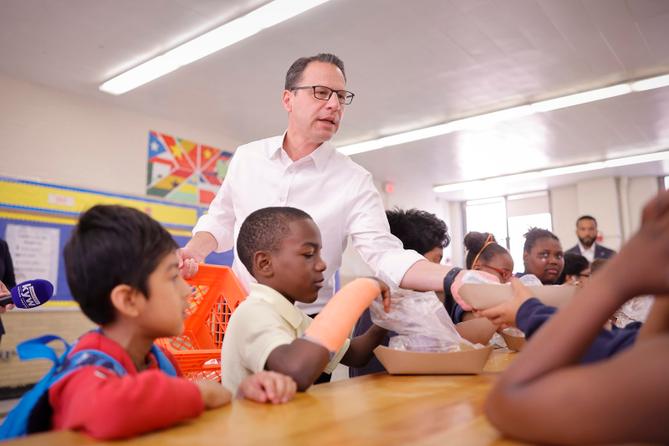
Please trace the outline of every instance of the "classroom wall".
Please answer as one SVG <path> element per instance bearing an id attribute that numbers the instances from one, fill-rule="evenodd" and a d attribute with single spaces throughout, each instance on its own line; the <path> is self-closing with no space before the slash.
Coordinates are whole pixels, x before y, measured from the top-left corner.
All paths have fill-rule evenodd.
<path id="1" fill-rule="evenodd" d="M 2 159 L 0 166 L 0 175 L 119 193 L 144 195 L 146 190 L 146 172 L 148 132 L 154 130 L 231 151 L 239 144 L 215 129 L 204 129 L 192 124 L 177 122 L 138 113 L 110 105 L 105 102 L 75 95 L 0 75 L 0 97 L 2 101 L 2 118 L 0 122 L 0 135 Z"/>
<path id="2" fill-rule="evenodd" d="M 145 195 L 148 131 L 154 130 L 232 151 L 239 143 L 212 129 L 204 129 L 197 126 L 141 114 L 110 105 L 104 102 L 59 91 L 6 76 L 0 74 L 0 97 L 2 101 L 2 118 L 0 122 L 0 175 L 124 194 Z M 0 387 L 14 387 L 34 382 L 49 368 L 46 361 L 20 362 L 15 354 L 15 345 L 22 340 L 47 333 L 57 334 L 71 341 L 94 326 L 79 310 L 14 312 L 1 316 L 7 332 L 0 345 Z"/>

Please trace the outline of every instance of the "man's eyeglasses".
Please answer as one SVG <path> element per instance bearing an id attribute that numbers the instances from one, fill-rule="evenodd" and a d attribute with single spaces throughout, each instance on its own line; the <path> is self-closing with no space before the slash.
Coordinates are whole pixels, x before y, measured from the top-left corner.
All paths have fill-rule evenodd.
<path id="1" fill-rule="evenodd" d="M 334 92 L 337 96 L 338 102 L 342 105 L 350 105 L 352 101 L 355 94 L 349 91 L 345 90 L 334 90 L 330 88 L 325 86 L 316 85 L 314 86 L 307 86 L 295 87 L 290 90 L 312 89 L 314 97 L 319 100 L 328 101 L 331 97 Z"/>

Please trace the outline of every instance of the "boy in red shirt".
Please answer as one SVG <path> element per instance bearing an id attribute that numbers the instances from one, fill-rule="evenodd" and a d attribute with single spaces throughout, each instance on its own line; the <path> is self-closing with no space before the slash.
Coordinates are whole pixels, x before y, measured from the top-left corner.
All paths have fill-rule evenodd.
<path id="1" fill-rule="evenodd" d="M 126 373 L 118 373 L 112 368 L 99 365 L 83 366 L 56 382 L 48 391 L 48 404 L 38 404 L 35 412 L 51 413 L 49 429 L 78 429 L 98 439 L 123 438 L 166 427 L 198 415 L 204 410 L 218 407 L 230 402 L 232 395 L 220 384 L 212 382 L 191 382 L 164 372 L 165 357 L 153 345 L 155 338 L 179 335 L 182 331 L 187 297 L 192 290 L 179 274 L 175 241 L 160 224 L 142 212 L 122 206 L 95 206 L 83 214 L 64 250 L 68 283 L 72 294 L 86 316 L 101 327 L 81 337 L 68 357 L 84 349 L 93 349 L 111 356 L 124 368 Z M 261 372 L 248 377 L 240 386 L 238 396 L 260 402 L 283 403 L 292 398 L 296 390 L 295 382 L 287 376 L 272 372 Z"/>

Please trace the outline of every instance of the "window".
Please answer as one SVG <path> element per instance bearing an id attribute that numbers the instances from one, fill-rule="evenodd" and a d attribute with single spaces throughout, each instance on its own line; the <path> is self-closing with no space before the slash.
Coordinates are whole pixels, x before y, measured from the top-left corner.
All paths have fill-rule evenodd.
<path id="1" fill-rule="evenodd" d="M 514 261 L 514 272 L 520 272 L 524 270 L 523 259 L 524 234 L 532 227 L 537 227 L 553 231 L 551 218 L 548 193 L 543 191 L 534 193 L 466 202 L 465 210 L 466 214 L 466 231 L 492 232 L 499 244 L 506 247 L 510 252 Z"/>
<path id="2" fill-rule="evenodd" d="M 507 233 L 506 210 L 505 198 L 493 198 L 495 199 L 475 200 L 466 202 L 466 231 L 489 232 L 493 233 L 496 239 L 501 245 L 506 246 Z"/>

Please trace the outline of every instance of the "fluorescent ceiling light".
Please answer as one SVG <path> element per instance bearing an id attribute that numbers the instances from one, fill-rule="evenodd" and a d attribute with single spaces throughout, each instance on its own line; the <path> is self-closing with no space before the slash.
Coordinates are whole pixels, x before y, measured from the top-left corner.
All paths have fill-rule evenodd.
<path id="1" fill-rule="evenodd" d="M 641 91 L 669 86 L 669 74 L 626 83 L 610 86 L 559 97 L 473 116 L 436 125 L 387 136 L 376 139 L 338 147 L 337 150 L 344 155 L 352 155 L 447 134 L 463 130 L 470 130 L 485 127 L 497 123 L 542 112 L 546 112 L 601 100 L 626 94 L 636 91 Z"/>
<path id="2" fill-rule="evenodd" d="M 253 35 L 265 29 L 287 20 L 329 0 L 275 0 L 247 14 L 229 22 L 127 71 L 105 82 L 98 88 L 102 91 L 115 95 L 120 95 L 182 67 Z"/>
<path id="3" fill-rule="evenodd" d="M 482 128 L 495 123 L 533 114 L 534 112 L 530 106 L 525 105 L 461 119 L 442 124 L 432 126 L 388 136 L 377 139 L 340 147 L 337 150 L 341 153 L 348 156 L 359 153 L 371 151 L 382 148 L 411 142 L 447 134 L 463 130 L 470 130 Z"/>
<path id="4" fill-rule="evenodd" d="M 498 187 L 502 185 L 524 181 L 592 171 L 610 168 L 626 166 L 651 162 L 669 160 L 669 150 L 663 151 L 587 163 L 540 170 L 508 175 L 475 180 L 463 182 L 440 185 L 433 188 L 433 192 L 450 192 L 464 190 L 470 188 L 491 187 Z"/>
<path id="5" fill-rule="evenodd" d="M 630 83 L 632 90 L 637 91 L 642 91 L 669 86 L 669 74 L 667 74 L 637 81 Z"/>
<path id="6" fill-rule="evenodd" d="M 553 99 L 538 102 L 531 104 L 531 107 L 538 112 L 546 112 L 591 102 L 630 93 L 632 90 L 629 84 L 619 84 L 608 87 L 597 89 L 560 97 Z"/>

